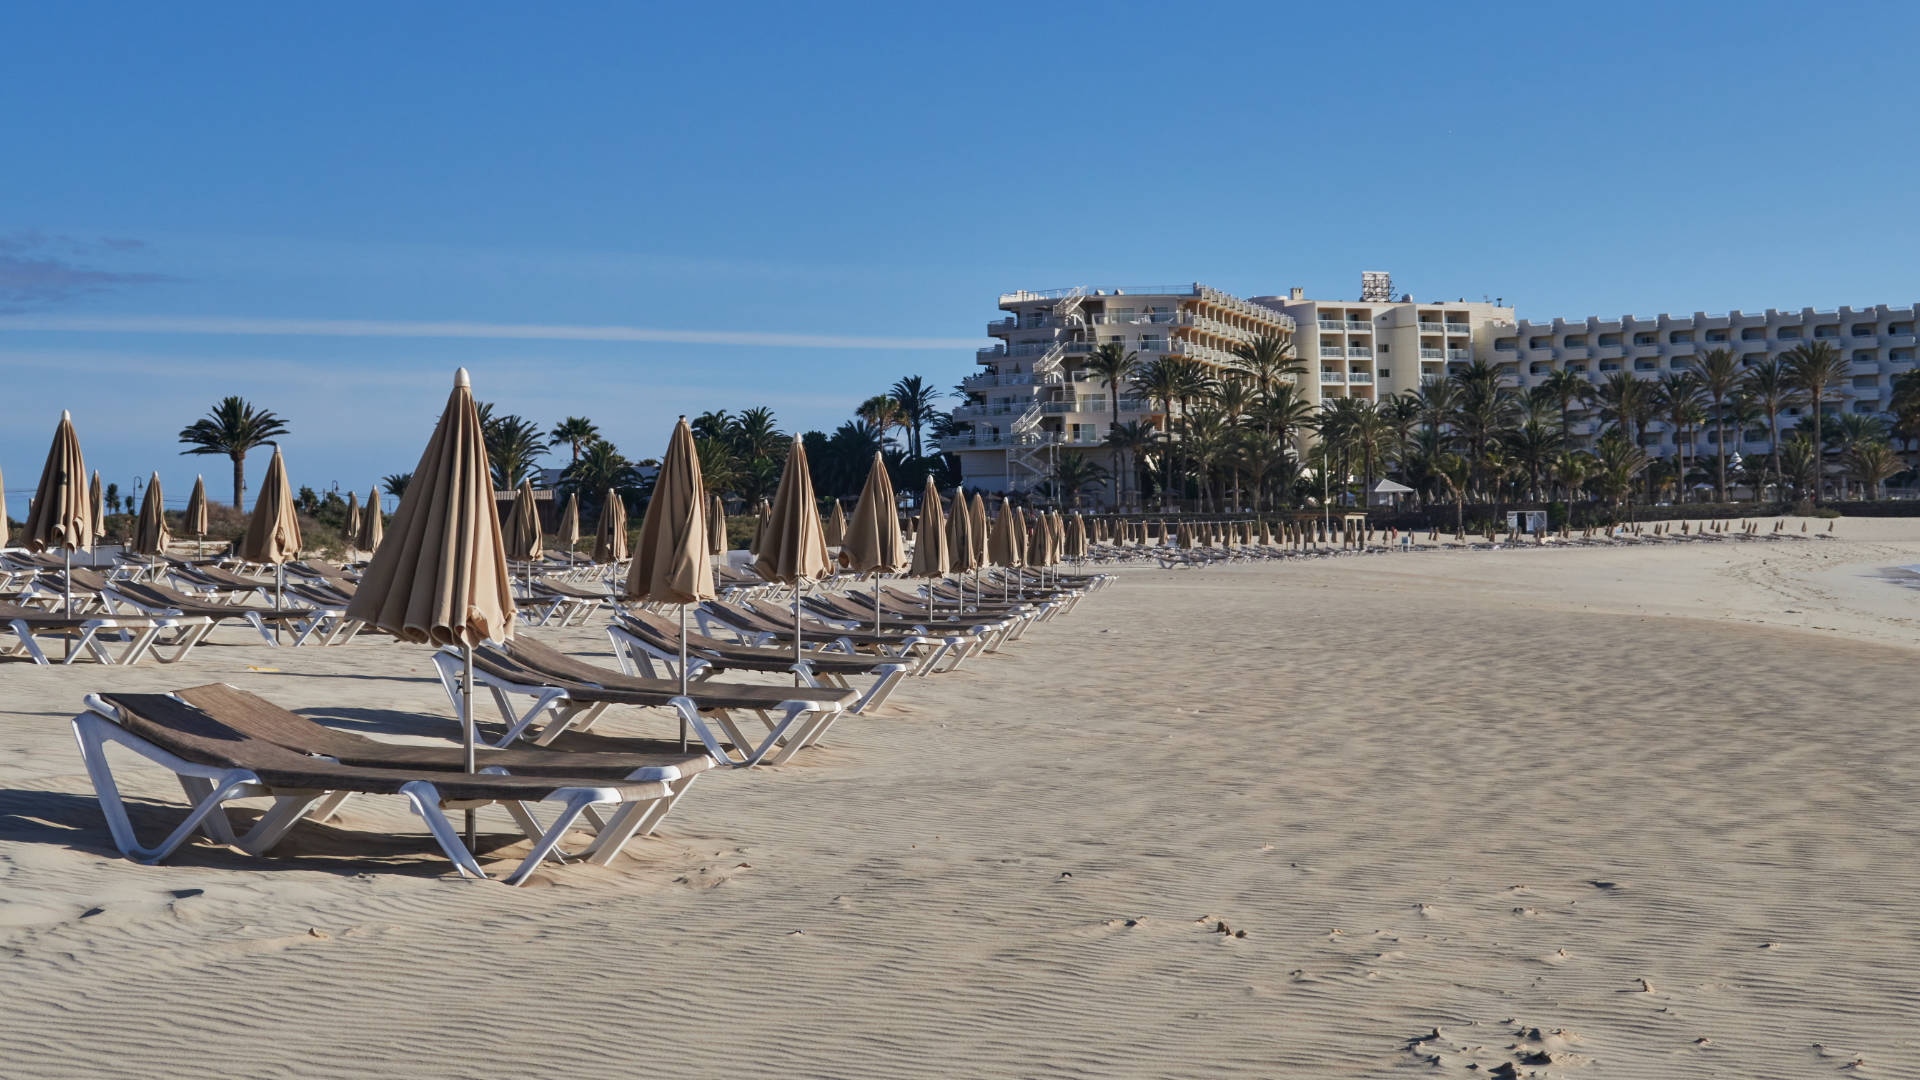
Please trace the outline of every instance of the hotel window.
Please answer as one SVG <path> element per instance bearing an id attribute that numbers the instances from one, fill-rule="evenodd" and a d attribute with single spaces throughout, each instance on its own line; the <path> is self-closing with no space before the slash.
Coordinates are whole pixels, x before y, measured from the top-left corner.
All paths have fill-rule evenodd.
<path id="1" fill-rule="evenodd" d="M 1693 335 L 1691 331 L 1674 331 L 1669 334 L 1669 343 L 1678 344 L 1693 342 Z"/>
<path id="2" fill-rule="evenodd" d="M 1911 362 L 1914 358 L 1914 350 L 1905 348 L 1891 350 L 1889 354 L 1889 359 L 1894 362 Z"/>
<path id="3" fill-rule="evenodd" d="M 1877 405 L 1874 400 L 1869 399 L 1867 400 L 1857 400 L 1853 402 L 1852 408 L 1855 413 L 1870 414 L 1878 411 Z"/>
<path id="4" fill-rule="evenodd" d="M 1382 367 L 1377 370 L 1378 377 L 1383 380 L 1391 377 L 1391 369 Z"/>
<path id="5" fill-rule="evenodd" d="M 1871 374 L 1861 374 L 1853 377 L 1852 386 L 1857 389 L 1872 389 L 1878 387 L 1878 376 Z"/>
<path id="6" fill-rule="evenodd" d="M 1618 333 L 1607 333 L 1599 335 L 1597 340 L 1599 345 L 1603 347 L 1617 346 L 1621 344 L 1622 339 L 1622 335 Z"/>
<path id="7" fill-rule="evenodd" d="M 1653 345 L 1657 343 L 1657 335 L 1653 333 L 1646 333 L 1636 333 L 1633 338 L 1633 344 L 1636 346 L 1642 346 Z"/>
<path id="8" fill-rule="evenodd" d="M 1706 341 L 1710 343 L 1719 342 L 1726 342 L 1728 339 L 1728 330 L 1709 330 L 1706 334 Z"/>
<path id="9" fill-rule="evenodd" d="M 1571 347 L 1583 347 L 1587 345 L 1587 335 L 1583 334 L 1569 334 L 1565 339 L 1564 346 Z"/>
<path id="10" fill-rule="evenodd" d="M 1779 340 L 1799 340 L 1801 337 L 1801 329 L 1796 326 L 1786 326 L 1780 328 L 1777 336 Z"/>
<path id="11" fill-rule="evenodd" d="M 1875 325 L 1871 323 L 1856 323 L 1851 326 L 1850 331 L 1851 336 L 1858 337 L 1863 337 L 1872 336 L 1875 332 Z"/>
<path id="12" fill-rule="evenodd" d="M 1762 362 L 1765 358 L 1765 354 L 1755 353 L 1753 354 L 1746 354 L 1741 357 L 1741 365 L 1744 367 L 1752 367 Z"/>
<path id="13" fill-rule="evenodd" d="M 1815 339 L 1832 338 L 1837 337 L 1839 333 L 1839 327 L 1836 325 L 1822 325 L 1814 328 L 1814 335 Z"/>
<path id="14" fill-rule="evenodd" d="M 1910 322 L 1890 323 L 1888 331 L 1890 335 L 1912 335 L 1914 332 L 1914 323 Z"/>
<path id="15" fill-rule="evenodd" d="M 1874 351 L 1869 349 L 1860 349 L 1854 351 L 1852 355 L 1852 361 L 1857 364 L 1872 363 L 1876 361 L 1876 355 Z"/>
<path id="16" fill-rule="evenodd" d="M 1498 351 L 1514 351 L 1518 348 L 1516 339 L 1504 338 L 1496 340 L 1494 347 Z"/>
<path id="17" fill-rule="evenodd" d="M 1550 338 L 1546 336 L 1538 336 L 1530 339 L 1528 348 L 1533 349 L 1544 348 L 1550 346 Z"/>

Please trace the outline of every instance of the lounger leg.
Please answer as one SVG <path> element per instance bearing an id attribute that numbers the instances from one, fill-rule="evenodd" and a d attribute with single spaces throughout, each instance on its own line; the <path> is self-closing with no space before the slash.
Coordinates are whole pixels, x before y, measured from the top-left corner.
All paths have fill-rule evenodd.
<path id="1" fill-rule="evenodd" d="M 886 665 L 876 670 L 878 676 L 865 692 L 849 707 L 848 711 L 863 715 L 882 706 L 893 691 L 906 676 L 907 670 L 906 665 Z"/>
<path id="2" fill-rule="evenodd" d="M 669 794 L 649 803 L 634 803 L 624 807 L 600 828 L 594 841 L 574 856 L 595 865 L 605 865 L 621 852 L 632 837 L 650 835 L 698 776 L 688 776 L 668 783 Z"/>
<path id="3" fill-rule="evenodd" d="M 198 777 L 207 783 L 206 794 L 193 805 L 185 819 L 161 842 L 150 847 L 139 844 L 104 752 L 107 742 L 117 742 L 165 767 L 172 768 L 184 780 L 195 774 L 179 772 L 182 763 L 168 755 L 158 756 L 103 717 L 87 711 L 74 718 L 73 728 L 84 764 L 94 786 L 116 848 L 129 859 L 147 864 L 160 862 L 200 830 L 204 821 L 233 793 L 253 787 L 256 778 L 245 770 L 204 770 Z"/>
<path id="4" fill-rule="evenodd" d="M 38 646 L 33 637 L 30 629 L 24 620 L 15 619 L 10 622 L 10 626 L 26 652 L 36 665 L 47 666 L 49 662 L 46 656 Z"/>

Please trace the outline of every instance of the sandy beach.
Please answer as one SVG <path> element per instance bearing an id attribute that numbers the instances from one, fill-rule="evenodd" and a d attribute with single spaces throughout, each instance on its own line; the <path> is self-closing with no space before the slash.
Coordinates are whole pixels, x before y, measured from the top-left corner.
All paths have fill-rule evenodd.
<path id="1" fill-rule="evenodd" d="M 268 649 L 231 630 L 176 667 L 0 666 L 0 1075 L 28 1077 L 919 1076 L 1350 1077 L 1394 1074 L 1649 1077 L 1920 1076 L 1919 745 L 1913 736 L 1920 597 L 1895 568 L 1920 562 L 1920 519 L 1843 519 L 1833 539 L 1568 550 L 1415 553 L 1167 571 L 1123 566 L 1119 582 L 999 655 L 905 686 L 879 714 L 850 717 L 794 765 L 704 777 L 660 830 L 608 867 L 558 867 L 521 890 L 459 882 L 398 800 L 355 800 L 336 826 L 305 826 L 278 856 L 256 859 L 198 844 L 151 868 L 114 852 L 66 722 L 86 692 L 231 682 L 324 721 L 386 738 L 457 733 L 424 649 L 367 640 L 336 648 Z M 180 799 L 170 777 L 137 768 L 125 774 L 157 824 Z M 595 628 L 536 632 L 541 640 L 607 663 L 606 638 Z M 612 730 L 668 734 L 672 720 L 630 712 Z"/>

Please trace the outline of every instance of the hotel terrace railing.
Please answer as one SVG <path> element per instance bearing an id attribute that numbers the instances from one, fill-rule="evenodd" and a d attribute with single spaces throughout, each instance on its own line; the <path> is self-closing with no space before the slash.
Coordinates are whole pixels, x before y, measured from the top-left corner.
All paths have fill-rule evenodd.
<path id="1" fill-rule="evenodd" d="M 1319 350 L 1319 355 L 1324 358 L 1342 358 L 1346 355 L 1344 348 L 1339 346 L 1321 346 Z"/>
<path id="2" fill-rule="evenodd" d="M 1445 323 L 1445 331 L 1450 334 L 1471 334 L 1471 328 L 1470 324 L 1454 323 Z"/>
<path id="3" fill-rule="evenodd" d="M 1439 333 L 1444 331 L 1444 324 L 1436 322 L 1420 321 L 1417 325 L 1418 331 Z"/>
<path id="4" fill-rule="evenodd" d="M 1320 377 L 1319 381 L 1322 383 L 1344 383 L 1346 380 L 1344 372 L 1333 369 L 1326 369 L 1322 368 L 1320 372 Z"/>
<path id="5" fill-rule="evenodd" d="M 1359 358 L 1369 358 L 1373 356 L 1373 349 L 1368 346 L 1353 346 L 1346 350 L 1347 356 Z"/>
<path id="6" fill-rule="evenodd" d="M 1436 360 L 1445 358 L 1445 350 L 1436 348 L 1421 348 L 1418 356 L 1422 359 L 1434 359 Z"/>
<path id="7" fill-rule="evenodd" d="M 1347 377 L 1349 383 L 1369 384 L 1373 382 L 1373 376 L 1371 372 L 1363 371 L 1349 371 Z"/>
<path id="8" fill-rule="evenodd" d="M 1033 431 L 1021 433 L 968 433 L 945 436 L 934 440 L 939 449 L 946 452 L 955 452 L 972 449 L 1005 449 L 1062 444 L 1068 441 L 1064 434 L 1056 432 Z"/>

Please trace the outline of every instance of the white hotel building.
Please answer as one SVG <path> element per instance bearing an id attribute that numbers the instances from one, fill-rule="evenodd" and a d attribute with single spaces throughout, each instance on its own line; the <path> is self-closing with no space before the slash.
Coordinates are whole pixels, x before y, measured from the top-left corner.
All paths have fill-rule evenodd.
<path id="1" fill-rule="evenodd" d="M 1597 384 L 1619 369 L 1650 379 L 1695 365 L 1704 350 L 1725 346 L 1746 367 L 1809 340 L 1831 340 L 1850 361 L 1849 377 L 1836 394 L 1839 410 L 1870 414 L 1887 412 L 1893 375 L 1914 369 L 1916 353 L 1916 307 L 1705 314 L 1516 322 L 1513 309 L 1500 303 L 1391 300 L 1385 274 L 1364 275 L 1362 302 L 1307 300 L 1301 291 L 1242 299 L 1202 285 L 1066 289 L 1002 294 L 997 305 L 1006 315 L 986 325 L 998 343 L 976 353 L 981 370 L 961 382 L 968 400 L 952 414 L 971 431 L 939 440 L 939 449 L 959 456 L 965 485 L 991 491 L 1026 491 L 1046 477 L 1061 450 L 1079 448 L 1112 463 L 1103 443 L 1113 420 L 1107 387 L 1082 366 L 1096 346 L 1113 341 L 1138 354 L 1142 366 L 1168 355 L 1189 355 L 1221 371 L 1238 366 L 1232 348 L 1271 331 L 1293 337 L 1303 395 L 1312 403 L 1340 395 L 1383 399 L 1480 358 L 1495 365 L 1516 389 L 1529 389 L 1564 367 Z M 1156 420 L 1155 403 L 1121 389 L 1120 422 Z M 1674 433 L 1656 421 L 1642 438 L 1650 455 L 1674 454 Z M 1764 452 L 1769 434 L 1763 426 L 1740 433 L 1739 452 Z M 1576 421 L 1569 433 L 1574 446 L 1591 446 L 1598 424 L 1590 418 Z M 1713 431 L 1705 425 L 1688 456 L 1713 454 Z M 1786 412 L 1782 428 L 1797 421 L 1799 410 Z"/>
<path id="2" fill-rule="evenodd" d="M 1168 355 L 1190 356 L 1220 371 L 1238 366 L 1232 348 L 1270 332 L 1287 335 L 1295 341 L 1296 359 L 1308 372 L 1301 387 L 1308 402 L 1339 396 L 1374 398 L 1406 389 L 1479 355 L 1490 359 L 1496 328 L 1512 328 L 1512 309 L 1485 303 L 1418 303 L 1385 299 L 1351 302 L 1308 300 L 1298 288 L 1288 295 L 1241 299 L 1197 283 L 1185 286 L 1132 286 L 1005 293 L 998 299 L 1005 316 L 987 324 L 987 332 L 1001 342 L 976 353 L 983 370 L 962 380 L 968 401 L 952 414 L 971 431 L 939 440 L 939 449 L 959 456 L 965 485 L 992 491 L 1025 491 L 1046 477 L 1062 448 L 1111 456 L 1102 446 L 1114 419 L 1107 385 L 1083 367 L 1094 348 L 1111 341 L 1138 355 L 1142 366 Z M 1120 422 L 1157 419 L 1155 403 L 1121 389 Z"/>

